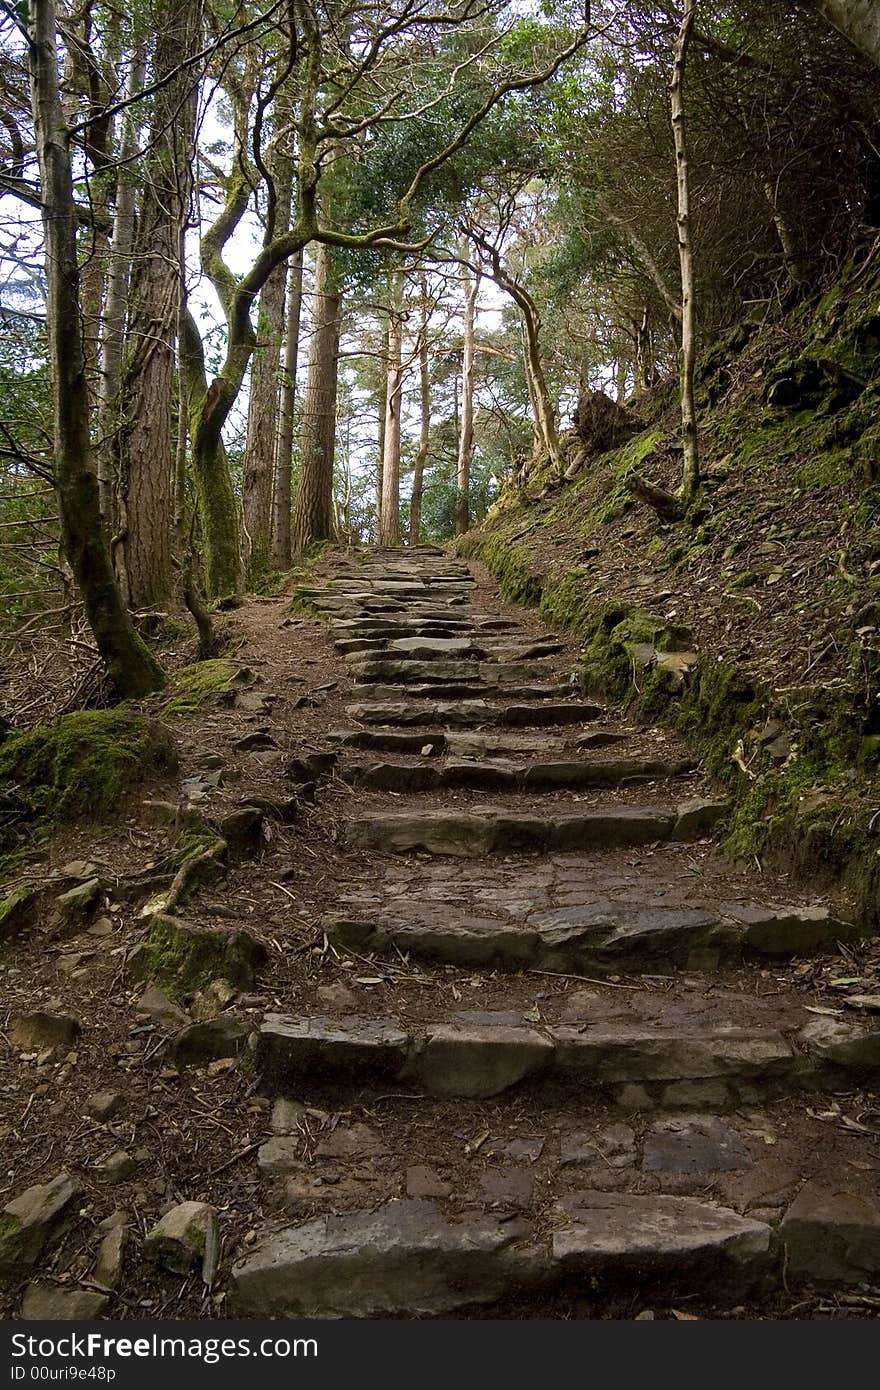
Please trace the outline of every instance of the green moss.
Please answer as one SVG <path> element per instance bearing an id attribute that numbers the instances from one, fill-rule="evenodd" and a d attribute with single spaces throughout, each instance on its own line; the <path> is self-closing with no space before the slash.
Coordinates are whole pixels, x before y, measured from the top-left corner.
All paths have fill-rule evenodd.
<path id="1" fill-rule="evenodd" d="M 242 930 L 223 931 L 190 927 L 169 916 L 159 915 L 153 921 L 146 939 L 129 958 L 128 969 L 134 979 L 153 981 L 175 999 L 181 999 L 205 987 L 216 979 L 225 979 L 236 985 L 246 985 L 252 983 L 254 968 L 265 956 L 265 952 L 257 941 Z"/>
<path id="2" fill-rule="evenodd" d="M 13 1271 L 26 1260 L 28 1252 L 28 1240 L 21 1223 L 17 1218 L 0 1214 L 0 1274 Z"/>
<path id="3" fill-rule="evenodd" d="M 0 746 L 0 789 L 12 813 L 0 843 L 14 844 L 17 824 L 40 832 L 79 816 L 103 814 L 115 807 L 131 786 L 150 773 L 167 771 L 177 766 L 177 755 L 169 730 L 157 721 L 140 717 L 122 707 L 112 710 L 80 712 L 64 716 L 55 723 L 13 736 Z"/>
<path id="4" fill-rule="evenodd" d="M 204 703 L 215 695 L 235 689 L 239 682 L 239 669 L 234 663 L 221 659 L 213 659 L 192 664 L 183 668 L 174 674 L 170 681 L 169 694 L 164 703 L 163 712 L 168 717 L 175 718 L 192 713 L 200 708 Z"/>

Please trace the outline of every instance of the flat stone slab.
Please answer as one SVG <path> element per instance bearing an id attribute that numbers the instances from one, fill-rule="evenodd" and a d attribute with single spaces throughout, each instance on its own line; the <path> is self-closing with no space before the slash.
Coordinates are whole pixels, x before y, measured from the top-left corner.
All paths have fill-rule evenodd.
<path id="1" fill-rule="evenodd" d="M 451 757 L 441 766 L 426 766 L 422 764 L 388 762 L 350 763 L 341 767 L 343 777 L 351 783 L 377 789 L 420 792 L 454 788 L 519 792 L 612 787 L 638 782 L 672 779 L 692 770 L 691 762 L 654 759 L 581 760 L 518 763 L 510 759 L 458 759 Z"/>
<path id="2" fill-rule="evenodd" d="M 538 664 L 489 662 L 485 661 L 449 660 L 373 659 L 367 658 L 348 662 L 355 683 L 412 684 L 441 682 L 459 682 L 482 683 L 496 687 L 529 679 L 538 680 L 551 674 L 546 667 Z"/>
<path id="3" fill-rule="evenodd" d="M 385 813 L 351 819 L 345 827 L 345 841 L 352 846 L 388 853 L 423 852 L 464 857 L 476 857 L 492 853 L 533 852 L 543 850 L 572 850 L 591 846 L 640 845 L 668 838 L 676 821 L 674 815 L 659 808 L 621 806 L 602 811 L 566 812 L 551 816 L 490 808 L 458 813 L 439 811 Z"/>
<path id="4" fill-rule="evenodd" d="M 716 1116 L 688 1118 L 672 1118 L 659 1121 L 651 1128 L 644 1141 L 643 1168 L 646 1172 L 667 1173 L 702 1174 L 740 1170 L 751 1166 L 753 1161 L 750 1149 L 734 1126 Z"/>
<path id="5" fill-rule="evenodd" d="M 612 1278 L 637 1271 L 639 1279 L 657 1275 L 679 1287 L 698 1278 L 712 1277 L 714 1294 L 729 1280 L 738 1287 L 743 1280 L 758 1279 L 770 1264 L 771 1227 L 721 1207 L 689 1198 L 599 1192 L 590 1190 L 575 1195 L 562 1205 L 566 1222 L 552 1237 L 552 1256 L 558 1271 L 565 1276 Z"/>
<path id="6" fill-rule="evenodd" d="M 789 1270 L 815 1279 L 858 1283 L 875 1278 L 880 1271 L 880 1208 L 865 1196 L 851 1193 L 830 1183 L 808 1182 L 801 1190 L 784 1217 L 781 1228 Z"/>
<path id="7" fill-rule="evenodd" d="M 508 1220 L 490 1215 L 469 1215 L 459 1220 L 450 1219 L 435 1203 L 417 1198 L 388 1202 L 375 1211 L 321 1217 L 277 1232 L 232 1271 L 239 1311 L 260 1317 L 347 1317 L 412 1316 L 449 1313 L 475 1305 L 491 1303 L 530 1282 L 535 1262 L 528 1243 L 533 1228 L 523 1219 Z"/>
<path id="8" fill-rule="evenodd" d="M 562 702 L 550 700 L 537 705 L 495 703 L 483 700 L 463 700 L 459 702 L 428 702 L 420 706 L 400 700 L 386 701 L 365 702 L 348 705 L 345 713 L 352 719 L 362 724 L 404 727 L 411 726 L 449 726 L 453 728 L 493 726 L 520 727 L 550 727 L 571 725 L 588 722 L 602 717 L 605 711 L 601 706 L 585 702 Z"/>
<path id="9" fill-rule="evenodd" d="M 324 1016 L 298 1017 L 268 1013 L 261 1026 L 257 1050 L 257 1063 L 267 1084 L 317 1076 L 329 1076 L 353 1079 L 379 1075 L 396 1076 L 406 1060 L 410 1044 L 410 1036 L 394 1020 L 377 1020 L 355 1016 L 332 1018 Z"/>
<path id="10" fill-rule="evenodd" d="M 483 1098 L 499 1094 L 545 1068 L 553 1058 L 553 1044 L 547 1037 L 530 1028 L 500 1025 L 440 1024 L 430 1030 L 422 1046 L 410 1060 L 407 1071 L 433 1094 Z"/>
<path id="11" fill-rule="evenodd" d="M 624 1025 L 588 1026 L 561 1025 L 550 1029 L 556 1048 L 554 1063 L 556 1071 L 592 1080 L 595 1084 L 640 1081 L 673 1081 L 731 1076 L 768 1078 L 786 1075 L 793 1071 L 795 1059 L 791 1046 L 781 1033 L 774 1030 L 695 1030 L 690 1033 L 631 1028 Z"/>

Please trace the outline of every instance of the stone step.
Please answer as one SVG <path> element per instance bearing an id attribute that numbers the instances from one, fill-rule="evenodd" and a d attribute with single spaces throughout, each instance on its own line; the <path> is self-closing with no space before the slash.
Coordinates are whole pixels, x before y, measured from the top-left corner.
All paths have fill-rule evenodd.
<path id="1" fill-rule="evenodd" d="M 461 662 L 468 661 L 514 663 L 545 659 L 564 650 L 564 644 L 556 642 L 516 644 L 500 639 L 461 634 L 457 635 L 436 635 L 409 636 L 389 639 L 382 637 L 367 637 L 336 639 L 334 649 L 351 661 L 392 661 L 404 659 L 421 662 Z"/>
<path id="2" fill-rule="evenodd" d="M 397 792 L 431 792 L 444 789 L 466 789 L 519 792 L 618 787 L 641 782 L 673 779 L 692 772 L 695 765 L 693 760 L 631 758 L 518 763 L 509 759 L 456 759 L 450 757 L 440 765 L 422 762 L 353 762 L 339 768 L 343 779 L 354 785 Z"/>
<path id="3" fill-rule="evenodd" d="M 594 847 L 645 845 L 670 839 L 687 841 L 707 835 L 726 810 L 726 803 L 703 801 L 671 808 L 647 806 L 611 806 L 603 810 L 575 810 L 550 814 L 494 807 L 457 811 L 417 809 L 370 814 L 349 820 L 342 831 L 345 845 L 390 854 L 414 852 L 461 857 L 554 851 L 564 852 Z"/>
<path id="4" fill-rule="evenodd" d="M 442 1022 L 408 1026 L 390 1017 L 266 1014 L 260 1029 L 256 1061 L 265 1095 L 302 1095 L 304 1087 L 335 1085 L 347 1088 L 370 1084 L 419 1086 L 432 1096 L 487 1099 L 527 1082 L 567 1083 L 625 1104 L 628 1088 L 640 1087 L 646 1108 L 667 1102 L 683 1084 L 712 1082 L 713 1103 L 738 1104 L 801 1089 L 838 1088 L 856 1078 L 872 1078 L 880 1065 L 880 1025 L 861 1022 L 842 1024 L 821 1017 L 785 1033 L 771 1025 L 773 1014 L 767 1007 L 768 1027 L 735 1028 L 725 1021 L 718 1025 L 685 1023 L 673 1013 L 665 1026 L 624 1023 L 532 1025 L 508 1012 L 468 1014 Z"/>
<path id="5" fill-rule="evenodd" d="M 525 757 L 536 754 L 557 754 L 564 751 L 576 752 L 605 747 L 627 741 L 627 734 L 608 731 L 596 731 L 584 734 L 548 736 L 544 735 L 466 734 L 430 728 L 409 733 L 388 728 L 353 730 L 334 730 L 327 735 L 332 742 L 355 749 L 437 757 L 445 753 L 458 757 L 480 758 L 509 755 Z"/>
<path id="6" fill-rule="evenodd" d="M 468 618 L 409 618 L 405 616 L 348 618 L 330 621 L 331 631 L 343 637 L 370 636 L 407 637 L 429 634 L 454 636 L 462 633 L 483 635 L 488 634 L 501 635 L 520 632 L 516 624 L 502 620 L 482 617 L 477 614 L 469 614 Z"/>
<path id="7" fill-rule="evenodd" d="M 581 701 L 551 701 L 541 704 L 504 703 L 481 700 L 466 700 L 425 704 L 416 707 L 408 701 L 383 701 L 377 698 L 375 702 L 354 703 L 346 707 L 346 713 L 352 719 L 363 724 L 406 727 L 429 725 L 448 725 L 454 728 L 496 726 L 512 728 L 569 726 L 601 718 L 605 713 L 604 707 Z"/>
<path id="8" fill-rule="evenodd" d="M 539 681 L 552 673 L 549 667 L 536 663 L 511 663 L 490 661 L 432 659 L 428 660 L 400 659 L 375 659 L 370 657 L 349 661 L 349 668 L 356 684 L 423 684 L 437 682 L 464 684 L 490 684 L 495 687 L 528 680 Z"/>
<path id="9" fill-rule="evenodd" d="M 451 702 L 458 701 L 469 706 L 493 696 L 518 702 L 561 701 L 572 692 L 570 683 L 549 683 L 519 684 L 514 681 L 495 682 L 488 678 L 480 681 L 456 680 L 439 680 L 423 684 L 357 684 L 356 694 L 363 699 L 389 705 L 405 697 L 407 701 L 418 702 L 425 700 Z M 456 719 L 450 714 L 445 720 L 454 726 Z M 411 722 L 425 722 L 424 706 L 422 716 Z"/>
<path id="10" fill-rule="evenodd" d="M 551 1235 L 526 1218 L 494 1213 L 448 1214 L 440 1203 L 414 1198 L 390 1201 L 378 1208 L 318 1217 L 275 1231 L 232 1270 L 236 1310 L 257 1317 L 341 1317 L 358 1318 L 446 1315 L 525 1296 L 534 1299 L 566 1287 L 625 1285 L 642 1294 L 661 1284 L 666 1297 L 703 1291 L 708 1283 L 718 1296 L 739 1295 L 766 1279 L 774 1264 L 771 1226 L 719 1206 L 692 1198 L 661 1196 L 627 1196 L 588 1189 L 567 1202 Z"/>
<path id="11" fill-rule="evenodd" d="M 823 906 L 756 906 L 747 902 L 724 902 L 715 910 L 602 900 L 549 909 L 527 901 L 506 920 L 492 913 L 492 901 L 467 906 L 459 901 L 421 901 L 417 894 L 412 901 L 391 900 L 387 907 L 364 909 L 355 900 L 349 910 L 337 908 L 322 924 L 333 944 L 370 953 L 389 953 L 466 968 L 536 969 L 554 972 L 597 975 L 612 970 L 634 970 L 740 959 L 745 952 L 775 959 L 806 955 L 860 939 L 865 933 L 858 925 L 841 919 Z"/>

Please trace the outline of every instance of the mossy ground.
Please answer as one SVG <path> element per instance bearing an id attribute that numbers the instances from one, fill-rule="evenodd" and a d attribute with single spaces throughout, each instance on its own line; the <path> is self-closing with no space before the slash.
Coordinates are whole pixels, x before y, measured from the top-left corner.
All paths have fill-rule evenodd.
<path id="1" fill-rule="evenodd" d="M 854 263 L 821 302 L 798 303 L 786 321 L 742 325 L 704 356 L 700 370 L 701 443 L 706 479 L 697 503 L 680 525 L 665 524 L 630 495 L 626 480 L 635 469 L 669 489 L 677 486 L 680 457 L 671 446 L 677 426 L 674 407 L 623 448 L 593 461 L 573 483 L 547 491 L 545 479 L 504 493 L 482 529 L 459 540 L 459 553 L 483 559 L 508 599 L 536 606 L 546 618 L 581 637 L 584 686 L 622 702 L 643 719 L 671 724 L 692 740 L 710 772 L 729 787 L 734 805 L 728 846 L 738 855 L 781 860 L 804 875 L 849 877 L 868 916 L 880 917 L 880 840 L 869 828 L 880 802 L 880 617 L 878 517 L 880 513 L 880 270 Z M 683 677 L 643 653 L 681 650 L 691 644 L 699 660 Z M 768 403 L 772 383 L 785 379 L 804 394 L 782 407 Z M 775 723 L 789 744 L 781 752 L 763 732 Z"/>
<path id="2" fill-rule="evenodd" d="M 149 774 L 174 769 L 178 760 L 170 733 L 162 724 L 122 708 L 68 714 L 53 724 L 7 738 L 0 748 L 0 789 L 6 814 L 0 833 L 0 848 L 11 848 L 24 830 L 38 835 L 78 817 L 101 815 L 114 808 L 131 786 Z"/>
<path id="3" fill-rule="evenodd" d="M 233 690 L 239 682 L 240 668 L 233 662 L 219 658 L 198 662 L 182 668 L 172 676 L 162 702 L 162 712 L 164 716 L 173 719 L 193 713 L 203 706 L 205 702 L 219 694 Z"/>
<path id="4" fill-rule="evenodd" d="M 135 978 L 154 982 L 176 1000 L 183 1000 L 218 979 L 224 979 L 235 985 L 251 983 L 254 957 L 252 940 L 240 932 L 189 927 L 169 916 L 159 915 L 154 919 L 146 938 L 130 961 L 130 970 Z"/>

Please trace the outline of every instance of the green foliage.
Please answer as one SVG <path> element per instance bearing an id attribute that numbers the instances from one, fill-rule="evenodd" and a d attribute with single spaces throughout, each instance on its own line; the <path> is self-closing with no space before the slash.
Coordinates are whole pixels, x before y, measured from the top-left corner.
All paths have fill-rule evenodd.
<path id="1" fill-rule="evenodd" d="M 233 690 L 240 670 L 234 663 L 221 659 L 211 659 L 184 667 L 171 676 L 162 711 L 166 717 L 176 718 L 195 712 L 207 701 L 219 694 Z"/>

